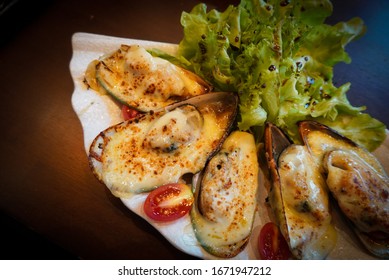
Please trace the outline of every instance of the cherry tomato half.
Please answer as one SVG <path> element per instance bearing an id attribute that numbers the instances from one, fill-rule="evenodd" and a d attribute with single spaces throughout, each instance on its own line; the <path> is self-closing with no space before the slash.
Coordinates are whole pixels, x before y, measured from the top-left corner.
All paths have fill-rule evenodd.
<path id="1" fill-rule="evenodd" d="M 172 221 L 184 216 L 184 215 L 188 213 L 192 206 L 194 199 L 191 189 L 188 185 L 176 183 L 172 183 L 165 185 L 161 186 L 154 190 L 150 192 L 145 201 L 144 206 L 144 210 L 147 216 L 152 219 L 156 221 L 161 221 L 163 222 Z"/>
<path id="2" fill-rule="evenodd" d="M 121 111 L 122 113 L 122 117 L 123 115 L 124 120 L 127 120 L 135 118 L 139 113 L 138 111 L 125 105 L 122 105 Z"/>
<path id="3" fill-rule="evenodd" d="M 265 224 L 261 230 L 258 240 L 259 253 L 262 259 L 269 260 L 285 260 L 290 258 L 291 254 L 287 243 L 285 239 L 281 233 L 279 228 L 274 222 L 270 222 Z"/>

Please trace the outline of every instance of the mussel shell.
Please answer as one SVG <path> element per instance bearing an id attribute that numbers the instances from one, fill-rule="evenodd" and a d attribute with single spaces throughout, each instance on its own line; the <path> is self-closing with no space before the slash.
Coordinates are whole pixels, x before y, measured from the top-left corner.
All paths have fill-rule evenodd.
<path id="1" fill-rule="evenodd" d="M 207 163 L 204 169 L 193 177 L 193 181 L 195 201 L 191 211 L 191 219 L 196 237 L 204 249 L 208 252 L 217 257 L 226 258 L 231 258 L 237 255 L 244 249 L 248 242 L 250 237 L 257 205 L 257 197 L 259 169 L 258 162 L 257 151 L 253 135 L 247 132 L 237 131 L 233 131 L 224 142 L 220 151 L 211 158 Z"/>
<path id="2" fill-rule="evenodd" d="M 270 163 L 273 164 L 277 162 L 280 155 L 285 149 L 286 148 L 292 144 L 292 142 L 282 130 L 275 125 L 269 122 L 268 121 L 265 125 L 265 134 L 264 134 L 266 146 L 266 151 L 268 160 L 273 161 L 275 161 Z"/>
<path id="3" fill-rule="evenodd" d="M 283 132 L 280 128 L 271 123 L 267 123 L 265 129 L 265 148 L 268 167 L 270 173 L 271 185 L 269 192 L 269 202 L 281 231 L 288 243 L 291 251 L 294 256 L 299 259 L 319 259 L 324 258 L 328 255 L 335 245 L 336 241 L 336 231 L 332 224 L 328 196 L 324 179 L 321 175 L 308 150 L 305 146 L 293 144 Z"/>
<path id="4" fill-rule="evenodd" d="M 314 155 L 319 165 L 322 165 L 323 159 L 326 153 L 333 150 L 338 149 L 343 149 L 355 152 L 356 153 L 380 173 L 385 173 L 385 170 L 375 157 L 368 151 L 354 142 L 350 139 L 342 135 L 336 131 L 329 127 L 323 124 L 314 121 L 308 120 L 298 122 L 299 132 L 303 142 L 310 150 L 312 155 Z"/>
<path id="5" fill-rule="evenodd" d="M 158 57 L 154 57 L 145 49 L 137 45 L 121 45 L 119 49 L 110 54 L 106 55 L 96 62 L 95 60 L 89 66 L 85 76 L 88 85 L 97 91 L 104 91 L 120 102 L 141 112 L 147 112 L 165 107 L 178 101 L 205 94 L 212 91 L 212 86 L 207 82 L 197 75 L 166 60 Z"/>
<path id="6" fill-rule="evenodd" d="M 282 202 L 282 198 L 280 177 L 278 171 L 278 161 L 279 157 L 284 150 L 292 144 L 288 137 L 282 132 L 282 130 L 272 123 L 267 122 L 265 126 L 265 130 L 264 134 L 265 140 L 265 149 L 267 164 L 270 176 L 271 182 L 268 199 L 275 216 L 277 223 L 281 228 L 281 231 L 286 239 L 288 240 L 288 231 L 286 226 L 287 224 L 284 213 L 284 206 Z"/>
<path id="7" fill-rule="evenodd" d="M 113 126 L 103 131 L 95 138 L 90 147 L 89 158 L 90 165 L 95 176 L 107 186 L 113 194 L 119 197 L 127 197 L 133 193 L 149 191 L 163 184 L 177 182 L 185 174 L 199 172 L 204 166 L 209 157 L 216 153 L 233 127 L 237 112 L 238 98 L 234 93 L 218 92 L 197 97 L 176 103 L 158 111 L 139 115 L 135 119 L 129 120 Z M 205 119 L 204 127 L 200 136 L 194 143 L 182 146 L 182 150 L 166 151 L 155 151 L 150 149 L 146 151 L 142 145 L 150 125 L 166 114 L 187 105 L 194 106 Z"/>
<path id="8" fill-rule="evenodd" d="M 298 124 L 301 137 L 304 143 L 315 157 L 317 163 L 320 167 L 322 172 L 327 178 L 327 184 L 332 194 L 337 202 L 352 228 L 362 243 L 371 253 L 382 258 L 389 258 L 389 234 L 387 228 L 387 224 L 380 227 L 384 229 L 379 238 L 374 233 L 370 234 L 365 227 L 373 220 L 381 220 L 388 215 L 389 198 L 388 197 L 388 185 L 389 179 L 383 167 L 374 155 L 348 138 L 323 124 L 313 121 L 301 121 Z M 335 163 L 332 156 L 341 152 L 343 156 L 337 156 L 343 163 Z M 361 162 L 360 170 L 352 166 L 356 162 Z M 379 225 L 371 224 L 371 230 L 374 232 Z M 359 208 L 352 210 L 346 205 L 352 205 Z M 356 213 L 369 216 L 357 218 Z M 339 169 L 339 174 L 331 174 L 328 172 L 334 172 Z M 350 195 L 356 196 L 350 201 Z M 377 210 L 378 205 L 383 208 Z M 358 201 L 359 197 L 363 200 Z"/>
<path id="9" fill-rule="evenodd" d="M 360 231 L 355 231 L 356 234 L 361 242 L 369 251 L 371 253 L 378 257 L 385 259 L 389 259 L 389 237 L 387 237 L 383 239 L 372 238 L 371 235 L 364 233 Z"/>

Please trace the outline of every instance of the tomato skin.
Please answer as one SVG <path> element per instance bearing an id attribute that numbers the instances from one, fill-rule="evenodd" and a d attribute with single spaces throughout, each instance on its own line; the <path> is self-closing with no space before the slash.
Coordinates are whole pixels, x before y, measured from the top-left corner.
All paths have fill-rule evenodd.
<path id="1" fill-rule="evenodd" d="M 144 211 L 146 215 L 154 221 L 165 222 L 173 221 L 177 219 L 182 217 L 188 213 L 192 206 L 194 200 L 192 191 L 188 185 L 177 183 L 171 183 L 159 187 L 150 192 L 147 197 L 144 204 Z"/>
<path id="2" fill-rule="evenodd" d="M 121 112 L 124 119 L 125 120 L 127 120 L 135 118 L 139 113 L 140 112 L 136 110 L 125 105 L 122 105 Z"/>
<path id="3" fill-rule="evenodd" d="M 259 252 L 261 259 L 268 260 L 286 260 L 290 258 L 291 254 L 287 243 L 285 239 L 281 233 L 280 230 L 276 224 L 272 222 L 268 222 L 270 223 L 265 224 L 261 230 L 258 240 L 258 244 Z"/>

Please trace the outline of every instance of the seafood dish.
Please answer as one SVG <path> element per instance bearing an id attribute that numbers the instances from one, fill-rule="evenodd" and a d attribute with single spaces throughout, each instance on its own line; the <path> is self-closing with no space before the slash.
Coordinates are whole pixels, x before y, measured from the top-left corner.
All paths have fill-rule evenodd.
<path id="1" fill-rule="evenodd" d="M 242 251 L 249 241 L 255 217 L 257 204 L 258 174 L 259 170 L 256 147 L 253 135 L 247 132 L 233 131 L 224 142 L 220 150 L 207 164 L 202 171 L 196 176 L 193 184 L 195 187 L 195 202 L 191 212 L 191 219 L 196 236 L 202 246 L 209 252 L 217 257 L 230 258 L 235 256 Z"/>
<path id="2" fill-rule="evenodd" d="M 132 193 L 137 193 L 149 191 L 157 187 L 168 183 L 177 182 L 185 174 L 189 173 L 193 174 L 197 173 L 202 169 L 206 162 L 219 148 L 222 142 L 231 129 L 236 114 L 237 100 L 236 95 L 229 93 L 212 93 L 199 97 L 180 102 L 162 110 L 146 114 L 141 114 L 136 117 L 102 131 L 91 144 L 89 155 L 90 163 L 95 174 L 117 197 L 127 197 Z"/>
<path id="3" fill-rule="evenodd" d="M 137 45 L 130 46 L 122 44 L 119 49 L 98 59 L 92 61 L 88 66 L 85 76 L 85 81 L 88 86 L 98 92 L 109 94 L 119 101 L 140 111 L 145 112 L 166 106 L 178 101 L 209 92 L 213 88 L 198 76 L 161 58 L 154 57 L 143 48 Z"/>
<path id="4" fill-rule="evenodd" d="M 302 259 L 324 259 L 334 247 L 336 242 L 336 232 L 332 220 L 328 193 L 325 179 L 320 172 L 319 168 L 315 163 L 307 147 L 303 145 L 292 144 L 283 133 L 280 129 L 269 123 L 268 123 L 265 129 L 265 137 L 266 153 L 272 182 L 272 186 L 269 191 L 269 203 L 274 211 L 277 223 L 280 227 L 281 232 L 286 239 L 293 255 L 297 258 Z"/>
<path id="5" fill-rule="evenodd" d="M 335 199 L 340 210 L 364 245 L 372 254 L 384 258 L 389 258 L 389 232 L 388 228 L 389 216 L 389 179 L 384 169 L 378 160 L 372 154 L 362 147 L 328 127 L 314 121 L 300 121 L 298 125 L 303 145 L 291 144 L 281 130 L 269 122 L 266 127 L 265 143 L 268 166 L 270 171 L 272 184 L 269 193 L 270 203 L 282 232 L 288 242 L 294 256 L 301 259 L 324 259 L 334 247 L 336 240 L 336 232 L 331 220 L 331 211 L 329 201 L 330 195 Z"/>
<path id="6" fill-rule="evenodd" d="M 72 103 L 83 127 L 85 149 L 91 170 L 97 179 L 128 208 L 149 223 L 174 246 L 190 255 L 204 259 L 260 259 L 261 255 L 258 251 L 258 240 L 265 223 L 272 222 L 279 228 L 291 254 L 288 259 L 365 259 L 388 258 L 389 189 L 386 163 L 380 163 L 387 153 L 387 146 L 383 144 L 384 154 L 372 153 L 325 125 L 314 121 L 301 121 L 297 123 L 301 143 L 293 143 L 283 130 L 270 122 L 266 123 L 263 144 L 254 132 L 238 130 L 239 96 L 234 92 L 216 91 L 201 78 L 190 72 L 176 67 L 160 58 L 151 57 L 148 50 L 157 47 L 173 54 L 178 45 L 111 37 L 81 33 L 73 37 L 74 55 L 70 66 L 75 85 Z M 83 50 L 85 42 L 103 47 L 86 54 Z M 157 81 L 167 69 L 171 80 L 167 85 Z M 133 115 L 124 118 L 123 108 L 129 108 Z M 131 75 L 126 68 L 137 69 Z M 170 82 L 178 87 L 171 91 Z M 136 60 L 139 66 L 129 66 Z"/>
<path id="7" fill-rule="evenodd" d="M 341 211 L 347 218 L 358 237 L 367 249 L 372 253 L 380 257 L 389 258 L 389 179 L 383 167 L 376 157 L 362 147 L 328 127 L 319 123 L 306 121 L 299 123 L 299 128 L 304 142 L 318 163 L 319 167 L 326 176 L 326 182 L 329 190 L 337 202 Z"/>

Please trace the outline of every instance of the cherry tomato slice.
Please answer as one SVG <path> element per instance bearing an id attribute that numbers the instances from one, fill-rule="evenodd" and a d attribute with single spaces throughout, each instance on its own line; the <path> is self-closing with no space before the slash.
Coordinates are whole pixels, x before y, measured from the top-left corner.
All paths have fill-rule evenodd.
<path id="1" fill-rule="evenodd" d="M 173 183 L 161 186 L 154 190 L 149 193 L 145 201 L 144 206 L 144 211 L 148 217 L 156 221 L 166 222 L 175 220 L 182 217 L 189 212 L 192 206 L 194 198 L 191 189 L 188 185 L 176 183 Z"/>
<path id="2" fill-rule="evenodd" d="M 259 252 L 261 259 L 270 260 L 286 260 L 290 258 L 291 254 L 287 243 L 285 239 L 281 233 L 277 225 L 272 222 L 268 222 L 270 223 L 265 224 L 261 230 L 258 240 L 259 246 Z"/>
<path id="3" fill-rule="evenodd" d="M 122 113 L 122 117 L 123 115 L 124 120 L 127 120 L 135 118 L 139 113 L 138 111 L 125 105 L 122 105 L 121 111 Z"/>

